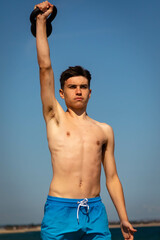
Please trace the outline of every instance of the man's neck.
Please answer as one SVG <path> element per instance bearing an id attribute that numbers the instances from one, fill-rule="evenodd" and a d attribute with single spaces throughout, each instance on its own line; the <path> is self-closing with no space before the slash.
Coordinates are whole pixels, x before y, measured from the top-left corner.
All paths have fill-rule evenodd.
<path id="1" fill-rule="evenodd" d="M 87 116 L 86 109 L 81 110 L 83 109 L 73 109 L 75 110 L 68 108 L 66 112 L 67 115 L 73 118 L 81 120 L 85 120 L 88 115 Z"/>

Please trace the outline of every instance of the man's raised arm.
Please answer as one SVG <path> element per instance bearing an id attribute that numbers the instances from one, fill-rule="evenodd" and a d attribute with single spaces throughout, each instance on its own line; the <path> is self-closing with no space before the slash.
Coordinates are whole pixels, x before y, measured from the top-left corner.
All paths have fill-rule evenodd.
<path id="1" fill-rule="evenodd" d="M 35 6 L 35 8 L 37 7 L 44 13 L 37 16 L 36 25 L 36 36 L 37 54 L 40 73 L 41 96 L 43 107 L 43 114 L 46 122 L 50 119 L 56 115 L 57 103 L 55 97 L 54 80 L 54 76 L 53 71 L 51 66 L 50 53 L 49 46 L 47 38 L 46 29 L 46 21 L 48 16 L 52 13 L 53 9 L 53 5 L 46 1 Z"/>

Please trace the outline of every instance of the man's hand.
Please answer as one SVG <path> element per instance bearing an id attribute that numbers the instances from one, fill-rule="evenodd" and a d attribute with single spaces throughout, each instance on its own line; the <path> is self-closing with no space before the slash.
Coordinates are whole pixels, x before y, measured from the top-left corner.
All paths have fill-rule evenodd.
<path id="1" fill-rule="evenodd" d="M 41 19 L 46 20 L 48 16 L 52 13 L 54 5 L 53 5 L 47 1 L 43 2 L 39 4 L 35 5 L 34 9 L 38 7 L 43 13 L 44 14 L 40 14 L 36 17 L 39 19 Z"/>
<path id="2" fill-rule="evenodd" d="M 127 221 L 122 221 L 120 225 L 121 226 L 121 230 L 124 238 L 124 240 L 133 240 L 134 238 L 134 233 L 138 231 L 137 230 L 133 228 L 131 224 Z"/>

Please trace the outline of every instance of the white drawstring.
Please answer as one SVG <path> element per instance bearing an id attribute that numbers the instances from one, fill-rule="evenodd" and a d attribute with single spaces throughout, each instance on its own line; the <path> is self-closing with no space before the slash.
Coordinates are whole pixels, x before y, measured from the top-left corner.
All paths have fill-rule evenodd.
<path id="1" fill-rule="evenodd" d="M 76 203 L 79 204 L 77 208 L 77 220 L 79 225 L 79 209 L 81 206 L 86 207 L 87 207 L 87 214 L 89 210 L 89 205 L 87 204 L 88 200 L 86 197 L 85 199 L 79 202 Z"/>

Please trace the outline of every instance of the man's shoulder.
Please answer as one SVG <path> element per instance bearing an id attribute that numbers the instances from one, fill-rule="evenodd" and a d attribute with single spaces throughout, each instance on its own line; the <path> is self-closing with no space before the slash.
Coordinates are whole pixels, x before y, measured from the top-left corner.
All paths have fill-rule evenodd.
<path id="1" fill-rule="evenodd" d="M 92 121 L 96 124 L 100 126 L 102 129 L 103 127 L 105 131 L 106 130 L 107 132 L 107 130 L 110 131 L 112 130 L 113 132 L 113 128 L 108 124 L 103 122 L 100 122 L 94 119 L 90 118 L 91 120 Z"/>
<path id="2" fill-rule="evenodd" d="M 102 122 L 100 122 L 96 120 L 90 118 L 92 122 L 93 122 L 101 128 L 105 133 L 105 134 L 109 135 L 107 134 L 112 135 L 115 133 L 113 133 L 113 129 L 109 124 Z"/>

